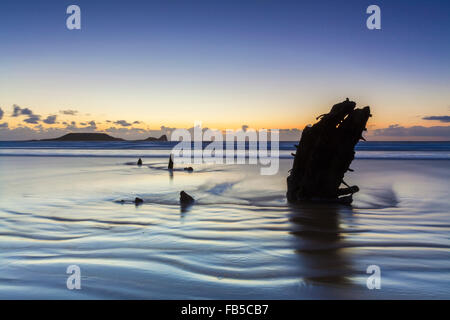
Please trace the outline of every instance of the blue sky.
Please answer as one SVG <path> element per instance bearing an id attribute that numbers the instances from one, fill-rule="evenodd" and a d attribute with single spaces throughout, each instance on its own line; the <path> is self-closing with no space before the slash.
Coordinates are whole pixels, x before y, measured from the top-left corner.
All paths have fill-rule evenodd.
<path id="1" fill-rule="evenodd" d="M 38 129 L 63 128 L 70 120 L 80 124 L 95 120 L 100 131 L 117 121 L 141 122 L 135 125 L 144 130 L 157 129 L 162 125 L 170 127 L 189 127 L 196 121 L 202 121 L 208 126 L 224 129 L 237 127 L 246 124 L 254 128 L 302 128 L 335 103 L 349 97 L 362 106 L 370 105 L 375 113 L 371 123 L 374 130 L 396 125 L 406 127 L 419 126 L 430 127 L 447 125 L 437 117 L 449 116 L 450 107 L 450 1 L 432 1 L 253 1 L 40 1 L 2 0 L 0 8 L 0 104 L 9 130 L 26 125 L 21 117 L 9 117 L 14 104 L 31 110 L 42 119 L 57 115 L 55 123 L 37 122 Z M 71 4 L 80 5 L 83 29 L 70 31 L 66 27 L 66 7 Z M 367 30 L 366 25 L 366 7 L 376 3 L 381 9 L 381 30 Z M 79 118 L 65 117 L 60 110 L 77 109 Z"/>

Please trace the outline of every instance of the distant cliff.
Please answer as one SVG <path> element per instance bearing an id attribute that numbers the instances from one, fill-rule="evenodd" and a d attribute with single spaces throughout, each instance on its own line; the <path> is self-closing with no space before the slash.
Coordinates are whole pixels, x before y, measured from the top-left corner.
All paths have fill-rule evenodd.
<path id="1" fill-rule="evenodd" d="M 168 140 L 166 135 L 162 135 L 162 136 L 158 138 L 152 137 L 147 138 L 147 139 L 141 141 L 159 141 L 164 142 L 168 141 Z"/>
<path id="2" fill-rule="evenodd" d="M 116 138 L 104 133 L 69 133 L 65 135 L 58 138 L 50 139 L 43 139 L 38 141 L 128 141 L 120 138 Z M 139 141 L 141 142 L 146 141 L 150 141 L 164 142 L 168 141 L 166 134 L 158 138 L 154 137 L 150 137 L 146 139 L 142 140 L 131 140 L 134 141 Z"/>
<path id="3" fill-rule="evenodd" d="M 124 139 L 118 138 L 116 138 L 104 133 L 69 133 L 65 135 L 58 138 L 52 139 L 45 139 L 39 141 L 124 141 Z"/>

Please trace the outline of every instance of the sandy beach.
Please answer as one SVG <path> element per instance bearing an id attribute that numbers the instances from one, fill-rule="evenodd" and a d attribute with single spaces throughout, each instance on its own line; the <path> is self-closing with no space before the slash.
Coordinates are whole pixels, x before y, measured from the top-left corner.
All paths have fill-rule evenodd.
<path id="1" fill-rule="evenodd" d="M 362 298 L 395 299 L 400 298 L 429 299 L 448 298 L 450 294 L 449 232 L 450 228 L 449 203 L 450 160 L 442 160 L 448 153 L 441 153 L 436 160 L 388 159 L 379 152 L 369 160 L 364 158 L 366 150 L 361 150 L 361 159 L 356 159 L 346 179 L 362 188 L 351 206 L 325 205 L 289 205 L 285 198 L 287 172 L 292 164 L 291 159 L 281 159 L 279 174 L 272 176 L 260 176 L 258 166 L 242 165 L 195 165 L 192 174 L 179 169 L 169 175 L 166 157 L 143 157 L 144 165 L 138 168 L 135 157 L 117 157 L 120 151 L 103 149 L 102 154 L 110 152 L 110 156 L 87 157 L 89 150 L 16 149 L 7 150 L 3 144 L 0 160 L 1 179 L 0 240 L 0 298 L 77 299 L 119 298 L 154 299 L 326 299 Z M 66 267 L 73 264 L 80 266 L 82 277 L 82 290 L 66 290 Z M 382 273 L 382 290 L 369 290 L 366 286 L 368 265 L 379 265 Z M 179 191 L 184 190 L 196 198 L 196 203 L 186 211 L 180 210 Z M 45 152 L 79 152 L 79 156 L 45 156 Z M 131 201 L 137 196 L 145 202 L 137 207 Z M 142 149 L 127 152 L 145 153 Z"/>

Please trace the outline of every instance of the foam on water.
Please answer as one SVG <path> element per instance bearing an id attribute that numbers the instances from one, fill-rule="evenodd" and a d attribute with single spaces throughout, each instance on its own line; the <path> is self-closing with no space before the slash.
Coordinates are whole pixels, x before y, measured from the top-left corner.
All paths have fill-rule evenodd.
<path id="1" fill-rule="evenodd" d="M 92 157 L 137 158 L 141 157 L 152 158 L 166 158 L 177 142 L 126 142 L 128 141 L 105 142 L 14 142 L 4 141 L 0 143 L 0 156 L 55 157 Z M 450 142 L 360 142 L 356 148 L 356 153 L 355 157 L 358 159 L 397 159 L 406 160 L 410 159 L 417 160 L 446 160 L 450 159 Z M 294 145 L 298 142 L 285 142 L 280 142 L 279 151 L 279 157 L 282 159 L 292 159 L 291 153 L 295 151 Z M 203 143 L 203 148 L 209 144 Z M 247 143 L 246 147 L 247 153 L 249 147 Z M 269 143 L 268 150 L 271 148 Z"/>

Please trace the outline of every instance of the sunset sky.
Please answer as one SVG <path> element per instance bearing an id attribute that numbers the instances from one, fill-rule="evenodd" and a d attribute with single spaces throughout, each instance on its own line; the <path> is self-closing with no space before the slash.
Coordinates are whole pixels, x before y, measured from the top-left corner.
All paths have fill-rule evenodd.
<path id="1" fill-rule="evenodd" d="M 124 137 L 164 133 L 166 128 L 192 127 L 195 121 L 202 121 L 205 127 L 220 129 L 236 129 L 246 125 L 252 128 L 286 128 L 286 139 L 295 134 L 306 125 L 314 122 L 317 115 L 327 112 L 332 105 L 348 97 L 360 106 L 371 105 L 373 116 L 369 121 L 368 134 L 375 140 L 450 140 L 450 1 L 355 1 L 318 0 L 314 1 L 226 1 L 220 0 L 198 1 L 84 1 L 47 0 L 41 1 L 1 0 L 0 8 L 0 140 L 52 137 L 71 131 L 106 131 L 112 135 Z M 366 7 L 375 3 L 381 7 L 381 30 L 367 30 L 366 25 Z M 81 30 L 67 30 L 66 25 L 66 8 L 73 3 L 81 7 Z"/>

